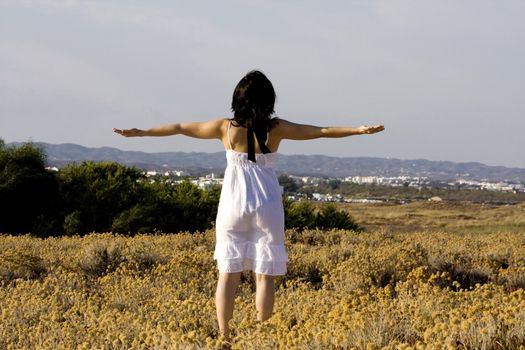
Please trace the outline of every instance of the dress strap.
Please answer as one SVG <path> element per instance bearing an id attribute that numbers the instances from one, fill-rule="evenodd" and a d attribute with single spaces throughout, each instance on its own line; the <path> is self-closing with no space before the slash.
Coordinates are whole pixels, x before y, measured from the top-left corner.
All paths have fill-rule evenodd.
<path id="1" fill-rule="evenodd" d="M 232 123 L 230 119 L 228 126 L 228 130 L 227 134 L 229 145 L 231 150 L 233 150 L 233 147 L 231 142 L 230 133 L 231 125 Z"/>

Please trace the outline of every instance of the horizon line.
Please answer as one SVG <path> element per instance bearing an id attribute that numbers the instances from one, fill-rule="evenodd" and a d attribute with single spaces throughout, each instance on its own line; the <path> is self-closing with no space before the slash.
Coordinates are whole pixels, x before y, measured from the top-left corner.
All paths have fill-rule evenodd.
<path id="1" fill-rule="evenodd" d="M 525 170 L 525 167 L 510 166 L 502 165 L 491 165 L 478 161 L 462 161 L 440 160 L 435 160 L 424 158 L 408 158 L 387 157 L 359 156 L 338 156 L 322 154 L 293 154 L 277 152 L 279 155 L 288 156 L 313 156 L 344 159 L 345 158 L 351 158 L 356 159 L 360 158 L 377 159 L 389 160 L 408 161 L 424 161 L 442 163 L 465 164 L 478 164 L 489 167 L 496 167 L 511 169 L 516 169 Z M 147 154 L 162 154 L 173 153 L 196 154 L 207 154 L 224 153 L 226 150 L 213 152 L 197 151 L 164 151 L 150 152 L 139 150 L 124 150 L 114 146 L 100 146 L 98 147 L 86 146 L 79 144 L 70 142 L 58 143 L 53 143 L 41 141 L 13 141 L 5 144 L 7 145 L 14 144 L 25 144 L 29 143 L 38 144 L 43 144 L 59 146 L 66 145 L 70 145 L 79 146 L 88 149 L 102 149 L 104 148 L 115 149 L 122 152 L 135 152 Z"/>

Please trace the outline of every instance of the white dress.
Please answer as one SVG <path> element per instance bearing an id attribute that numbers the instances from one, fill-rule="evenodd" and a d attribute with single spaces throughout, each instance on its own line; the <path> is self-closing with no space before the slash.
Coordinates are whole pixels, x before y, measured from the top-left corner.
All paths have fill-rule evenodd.
<path id="1" fill-rule="evenodd" d="M 284 215 L 281 190 L 273 167 L 276 153 L 256 154 L 256 163 L 249 161 L 247 153 L 233 151 L 229 134 L 231 125 L 231 121 L 228 128 L 228 138 L 230 145 L 230 149 L 226 150 L 227 166 L 225 172 L 216 221 L 216 244 L 214 254 L 220 272 L 240 272 L 246 270 L 251 270 L 259 274 L 272 275 L 285 275 L 288 259 L 284 244 Z"/>

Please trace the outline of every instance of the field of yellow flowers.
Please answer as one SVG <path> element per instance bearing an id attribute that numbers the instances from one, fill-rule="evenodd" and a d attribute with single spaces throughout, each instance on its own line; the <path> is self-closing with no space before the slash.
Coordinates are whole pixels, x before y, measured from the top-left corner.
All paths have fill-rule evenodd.
<path id="1" fill-rule="evenodd" d="M 253 275 L 243 273 L 232 322 L 232 349 L 525 349 L 525 206 L 492 207 L 422 203 L 405 205 L 358 205 L 345 207 L 368 231 L 361 233 L 342 231 L 288 231 L 286 243 L 290 259 L 288 274 L 277 280 L 275 314 L 263 324 L 256 321 Z M 226 345 L 218 336 L 214 300 L 217 272 L 213 259 L 214 231 L 194 234 L 156 234 L 128 237 L 104 233 L 94 233 L 87 236 L 40 239 L 24 236 L 0 235 L 0 349 L 185 349 L 220 348 Z"/>

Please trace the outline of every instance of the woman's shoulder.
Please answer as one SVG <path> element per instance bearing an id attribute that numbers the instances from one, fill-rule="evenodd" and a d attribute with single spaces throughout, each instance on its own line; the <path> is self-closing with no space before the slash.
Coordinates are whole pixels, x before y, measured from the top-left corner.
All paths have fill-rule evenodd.
<path id="1" fill-rule="evenodd" d="M 211 124 L 212 124 L 222 129 L 223 128 L 228 126 L 228 124 L 233 120 L 231 119 L 223 117 L 222 117 L 220 118 L 212 119 L 207 122 Z"/>
<path id="2" fill-rule="evenodd" d="M 227 131 L 228 125 L 229 124 L 231 120 L 227 118 L 221 117 L 223 118 L 218 118 L 209 120 L 205 123 L 204 127 L 210 128 L 211 129 L 220 130 L 221 134 L 223 134 Z"/>
<path id="3" fill-rule="evenodd" d="M 218 117 L 220 118 L 209 119 L 202 122 L 202 123 L 212 125 L 222 126 L 223 125 L 227 125 L 231 119 L 226 118 L 222 117 Z"/>
<path id="4" fill-rule="evenodd" d="M 276 117 L 271 120 L 272 125 L 271 128 L 274 132 L 278 133 L 280 132 L 284 132 L 292 126 L 296 124 L 287 120 L 279 117 Z"/>
<path id="5" fill-rule="evenodd" d="M 276 127 L 289 125 L 290 123 L 289 121 L 280 117 L 276 117 L 272 118 L 270 122 L 271 122 L 272 128 Z"/>
<path id="6" fill-rule="evenodd" d="M 288 125 L 294 124 L 296 124 L 290 121 L 290 120 L 279 117 L 275 117 L 271 119 L 272 123 Z"/>

